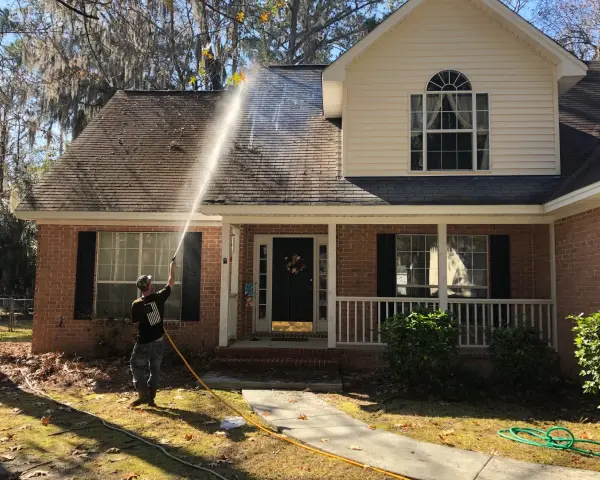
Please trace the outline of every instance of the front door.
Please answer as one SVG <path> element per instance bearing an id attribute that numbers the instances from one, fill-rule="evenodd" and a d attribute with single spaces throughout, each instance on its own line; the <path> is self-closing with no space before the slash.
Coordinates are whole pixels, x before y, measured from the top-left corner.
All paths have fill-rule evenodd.
<path id="1" fill-rule="evenodd" d="M 314 238 L 273 238 L 272 265 L 272 330 L 289 331 L 312 331 L 312 324 L 314 317 Z"/>

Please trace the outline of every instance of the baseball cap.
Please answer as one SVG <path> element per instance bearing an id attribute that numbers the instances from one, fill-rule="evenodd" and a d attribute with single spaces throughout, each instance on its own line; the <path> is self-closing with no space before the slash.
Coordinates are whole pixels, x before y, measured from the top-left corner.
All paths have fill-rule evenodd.
<path id="1" fill-rule="evenodd" d="M 136 284 L 137 288 L 142 291 L 145 291 L 148 287 L 152 280 L 152 276 L 148 275 L 142 275 L 137 279 Z"/>

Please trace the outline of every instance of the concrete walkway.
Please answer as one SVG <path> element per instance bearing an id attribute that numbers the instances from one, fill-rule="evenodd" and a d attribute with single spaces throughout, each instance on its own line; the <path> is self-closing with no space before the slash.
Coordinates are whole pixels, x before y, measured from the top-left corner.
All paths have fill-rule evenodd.
<path id="1" fill-rule="evenodd" d="M 600 480 L 600 473 L 581 470 L 528 463 L 418 441 L 399 435 L 379 430 L 369 430 L 366 424 L 345 414 L 309 392 L 300 392 L 265 390 L 243 390 L 243 396 L 256 413 L 282 433 L 325 451 L 350 458 L 356 461 L 420 480 L 557 480 Z M 306 416 L 306 421 L 297 417 Z"/>

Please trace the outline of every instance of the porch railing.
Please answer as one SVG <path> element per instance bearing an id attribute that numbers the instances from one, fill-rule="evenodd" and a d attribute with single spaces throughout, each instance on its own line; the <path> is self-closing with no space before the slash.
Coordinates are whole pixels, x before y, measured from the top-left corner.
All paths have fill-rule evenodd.
<path id="1" fill-rule="evenodd" d="M 459 347 L 487 347 L 487 330 L 518 325 L 532 326 L 539 332 L 540 338 L 548 342 L 551 346 L 555 346 L 554 305 L 552 300 L 511 299 L 507 300 L 485 299 L 448 299 L 448 310 L 454 314 L 461 329 Z M 439 301 L 435 298 L 367 297 L 336 297 L 336 343 L 344 345 L 381 345 L 381 326 L 387 318 L 399 313 L 409 313 L 417 307 L 424 307 L 434 309 L 439 308 Z"/>

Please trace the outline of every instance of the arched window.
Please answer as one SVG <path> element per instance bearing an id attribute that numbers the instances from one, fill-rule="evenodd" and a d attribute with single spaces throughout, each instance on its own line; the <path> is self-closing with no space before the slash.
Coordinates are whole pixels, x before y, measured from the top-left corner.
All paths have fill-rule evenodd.
<path id="1" fill-rule="evenodd" d="M 489 111 L 487 94 L 474 92 L 468 78 L 463 74 L 455 70 L 443 70 L 432 76 L 423 94 L 411 95 L 410 103 L 411 141 L 411 170 L 416 171 L 429 170 L 433 171 L 480 170 L 490 170 L 489 141 Z"/>

